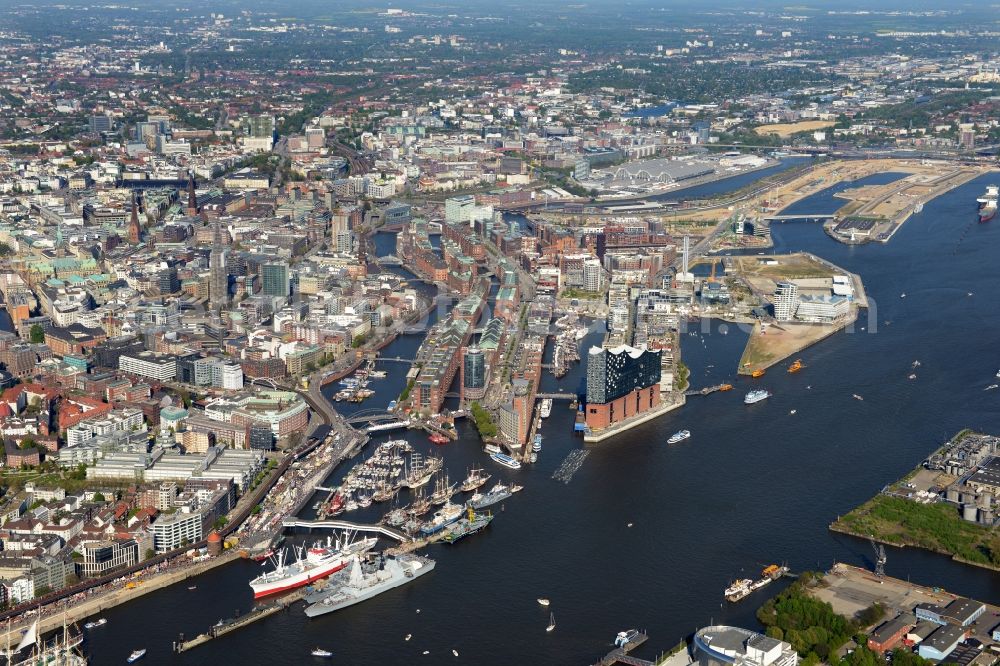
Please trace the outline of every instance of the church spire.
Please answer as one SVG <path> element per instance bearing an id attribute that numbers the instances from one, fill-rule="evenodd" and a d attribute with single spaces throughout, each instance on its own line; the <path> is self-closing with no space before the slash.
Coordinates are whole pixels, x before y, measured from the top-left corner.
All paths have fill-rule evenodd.
<path id="1" fill-rule="evenodd" d="M 138 211 L 138 200 L 134 190 L 133 189 L 131 200 L 131 215 L 128 230 L 129 241 L 134 244 L 138 244 L 141 239 L 141 229 L 139 224 Z"/>
<path id="2" fill-rule="evenodd" d="M 189 172 L 189 177 L 187 187 L 187 194 L 188 198 L 187 207 L 187 215 L 194 216 L 198 214 L 198 208 L 196 190 L 195 191 L 196 185 L 193 172 Z"/>

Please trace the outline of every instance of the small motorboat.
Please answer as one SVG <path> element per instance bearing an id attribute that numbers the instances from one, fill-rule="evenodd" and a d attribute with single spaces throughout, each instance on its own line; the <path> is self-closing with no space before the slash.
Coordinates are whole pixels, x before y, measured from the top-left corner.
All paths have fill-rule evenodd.
<path id="1" fill-rule="evenodd" d="M 688 439 L 691 435 L 690 431 L 686 430 L 682 430 L 675 433 L 668 438 L 667 443 L 672 444 Z"/>
<path id="2" fill-rule="evenodd" d="M 545 606 L 546 607 L 550 605 L 550 600 L 546 598 L 538 598 L 537 601 L 541 606 Z"/>
<path id="3" fill-rule="evenodd" d="M 326 650 L 318 647 L 311 651 L 311 655 L 315 657 L 328 658 L 332 657 L 332 652 Z"/>
<path id="4" fill-rule="evenodd" d="M 106 625 L 108 621 L 106 618 L 101 618 L 97 620 L 89 622 L 83 625 L 85 629 L 92 629 L 100 627 Z"/>
<path id="5" fill-rule="evenodd" d="M 195 585 L 194 586 L 190 586 L 189 585 L 188 590 L 196 590 L 197 588 L 197 586 Z"/>
<path id="6" fill-rule="evenodd" d="M 857 394 L 852 394 L 852 397 L 857 400 L 862 401 L 865 399 L 861 396 Z"/>
<path id="7" fill-rule="evenodd" d="M 917 377 L 918 376 L 914 373 L 911 373 L 908 377 L 909 380 L 915 380 Z"/>
<path id="8" fill-rule="evenodd" d="M 412 637 L 412 634 L 407 634 L 404 638 L 405 641 L 409 641 Z"/>
<path id="9" fill-rule="evenodd" d="M 143 649 L 134 650 L 127 659 L 127 663 L 133 663 L 138 660 L 145 656 L 147 651 L 144 647 Z"/>
<path id="10" fill-rule="evenodd" d="M 556 625 L 555 626 L 554 613 L 550 613 L 550 621 L 547 627 L 546 628 L 546 632 L 550 632 L 554 630 Z"/>
<path id="11" fill-rule="evenodd" d="M 992 384 L 983 389 L 986 391 L 995 389 L 1000 388 L 1000 385 L 996 384 Z"/>
<path id="12" fill-rule="evenodd" d="M 458 651 L 454 649 L 452 649 L 452 652 L 453 656 L 458 657 L 459 655 Z"/>
<path id="13" fill-rule="evenodd" d="M 905 292 L 903 293 L 901 293 L 900 298 L 906 298 L 906 296 Z"/>
<path id="14" fill-rule="evenodd" d="M 789 413 L 792 415 L 795 415 L 797 412 L 797 410 L 795 409 L 791 409 Z"/>

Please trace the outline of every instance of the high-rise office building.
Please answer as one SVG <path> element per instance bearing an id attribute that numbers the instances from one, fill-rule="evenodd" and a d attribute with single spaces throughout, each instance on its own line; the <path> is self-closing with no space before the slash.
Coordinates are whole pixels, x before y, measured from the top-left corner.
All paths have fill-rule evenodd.
<path id="1" fill-rule="evenodd" d="M 478 347 L 468 347 L 465 351 L 462 368 L 462 390 L 464 398 L 470 400 L 479 400 L 485 395 L 486 383 L 486 369 L 485 356 L 482 349 Z"/>
<path id="2" fill-rule="evenodd" d="M 229 298 L 229 279 L 226 264 L 225 249 L 222 243 L 218 219 L 213 222 L 213 243 L 209 261 L 210 274 L 209 281 L 209 298 L 211 307 L 218 311 L 228 306 Z"/>
<path id="3" fill-rule="evenodd" d="M 267 296 L 286 297 L 289 295 L 290 282 L 289 275 L 289 268 L 287 264 L 283 262 L 268 262 L 261 265 L 262 293 Z"/>

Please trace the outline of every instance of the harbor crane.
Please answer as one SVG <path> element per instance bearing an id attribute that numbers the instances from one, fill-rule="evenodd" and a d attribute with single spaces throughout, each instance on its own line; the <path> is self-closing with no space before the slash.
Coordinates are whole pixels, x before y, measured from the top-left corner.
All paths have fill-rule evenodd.
<path id="1" fill-rule="evenodd" d="M 876 556 L 875 565 L 875 575 L 879 578 L 883 578 L 885 575 L 885 565 L 887 558 L 885 549 L 883 544 L 876 542 L 873 537 L 870 537 L 870 541 Z"/>

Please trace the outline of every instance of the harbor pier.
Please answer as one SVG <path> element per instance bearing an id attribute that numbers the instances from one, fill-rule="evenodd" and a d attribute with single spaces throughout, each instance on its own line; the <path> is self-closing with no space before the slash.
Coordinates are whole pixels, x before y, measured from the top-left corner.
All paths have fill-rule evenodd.
<path id="1" fill-rule="evenodd" d="M 629 652 L 646 642 L 649 636 L 643 631 L 638 633 L 630 640 L 622 645 L 617 647 L 609 652 L 599 661 L 593 666 L 610 666 L 617 663 L 629 664 L 633 666 L 655 666 L 654 662 L 629 656 Z"/>

